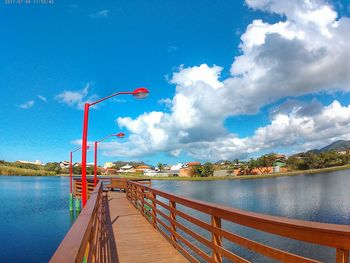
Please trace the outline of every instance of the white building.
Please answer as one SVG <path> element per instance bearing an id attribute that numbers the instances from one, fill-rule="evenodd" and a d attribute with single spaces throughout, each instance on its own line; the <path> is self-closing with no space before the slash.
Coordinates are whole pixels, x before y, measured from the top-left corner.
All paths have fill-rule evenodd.
<path id="1" fill-rule="evenodd" d="M 128 164 L 124 165 L 126 166 L 119 167 L 121 168 L 117 171 L 119 172 L 123 172 L 125 173 L 130 172 L 134 172 L 136 171 L 134 167 Z"/>
<path id="2" fill-rule="evenodd" d="M 144 176 L 148 176 L 153 177 L 153 176 L 160 177 L 168 177 L 170 174 L 167 172 L 158 172 L 154 170 L 148 169 L 146 170 L 144 170 L 143 173 Z"/>
<path id="3" fill-rule="evenodd" d="M 17 162 L 25 164 L 32 164 L 39 165 L 43 165 L 41 161 L 39 160 L 34 161 L 36 162 L 22 160 L 18 160 Z"/>
<path id="4" fill-rule="evenodd" d="M 170 167 L 170 172 L 173 171 L 178 171 L 185 166 L 181 163 L 179 163 Z"/>
<path id="5" fill-rule="evenodd" d="M 61 161 L 59 164 L 59 165 L 61 168 L 65 168 L 66 169 L 70 167 L 70 162 L 68 161 Z M 72 164 L 73 167 L 80 166 L 80 164 L 76 162 Z"/>
<path id="6" fill-rule="evenodd" d="M 70 164 L 70 162 L 68 161 L 61 161 L 59 164 L 60 167 L 63 168 L 69 168 Z"/>
<path id="7" fill-rule="evenodd" d="M 115 164 L 111 162 L 105 162 L 104 167 L 104 169 L 112 168 L 115 167 Z"/>
<path id="8" fill-rule="evenodd" d="M 90 162 L 91 163 L 86 163 L 87 168 L 88 167 L 90 167 L 94 166 L 94 163 Z"/>

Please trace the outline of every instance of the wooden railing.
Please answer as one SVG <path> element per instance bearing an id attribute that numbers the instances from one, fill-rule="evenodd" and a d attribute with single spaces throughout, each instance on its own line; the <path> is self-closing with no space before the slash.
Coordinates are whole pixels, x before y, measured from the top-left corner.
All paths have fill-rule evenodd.
<path id="1" fill-rule="evenodd" d="M 82 180 L 79 178 L 74 178 L 73 191 L 73 195 L 76 199 L 77 198 L 81 199 L 82 187 Z M 87 182 L 87 195 L 89 199 L 91 193 L 93 192 L 95 187 L 94 184 L 94 180 L 92 179 L 88 179 Z"/>
<path id="2" fill-rule="evenodd" d="M 106 195 L 102 191 L 102 183 L 100 181 L 92 193 L 85 207 L 61 243 L 50 261 L 53 263 L 94 262 L 115 262 L 112 257 L 116 257 L 115 244 L 114 237 L 111 229 L 109 229 L 110 223 L 105 221 L 110 220 L 108 213 L 109 213 Z"/>
<path id="3" fill-rule="evenodd" d="M 138 182 L 147 186 L 151 186 L 151 179 L 130 178 L 99 178 L 97 182 L 101 181 L 106 183 L 105 187 L 109 183 L 110 185 L 113 180 L 125 181 L 125 189 L 126 187 L 126 183 L 128 180 Z M 76 198 L 81 199 L 82 187 L 82 182 L 81 178 L 73 178 L 73 196 Z M 90 195 L 94 190 L 94 180 L 90 178 L 88 179 L 87 180 L 87 195 L 89 199 Z M 116 188 L 119 188 L 120 185 L 117 185 Z"/>
<path id="4" fill-rule="evenodd" d="M 133 179 L 128 179 L 128 181 L 136 182 L 140 184 L 145 186 L 150 187 L 152 186 L 152 180 L 150 179 L 145 179 L 135 178 L 131 178 Z"/>
<path id="5" fill-rule="evenodd" d="M 171 244 L 175 247 L 191 262 L 200 262 L 199 260 L 207 262 L 222 262 L 224 258 L 234 262 L 250 262 L 224 247 L 223 239 L 244 248 L 278 261 L 285 262 L 319 262 L 319 261 L 284 251 L 250 239 L 229 231 L 222 226 L 222 221 L 229 222 L 279 236 L 333 248 L 336 250 L 335 262 L 347 263 L 349 259 L 350 239 L 350 226 L 320 223 L 290 219 L 244 211 L 211 203 L 204 202 L 171 194 L 135 182 L 127 181 L 127 197 L 149 222 L 165 236 Z M 211 219 L 209 223 L 180 210 L 178 206 L 191 209 L 206 215 Z M 204 236 L 187 226 L 191 224 L 205 230 L 210 233 L 210 238 Z M 197 241 L 192 243 L 188 237 Z"/>

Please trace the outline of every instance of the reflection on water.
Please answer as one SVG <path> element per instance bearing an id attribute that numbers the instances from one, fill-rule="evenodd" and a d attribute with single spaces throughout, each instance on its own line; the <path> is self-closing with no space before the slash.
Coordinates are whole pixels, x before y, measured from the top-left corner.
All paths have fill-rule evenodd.
<path id="1" fill-rule="evenodd" d="M 350 180 L 349 170 L 332 172 L 319 174 L 300 176 L 259 179 L 255 180 L 198 181 L 154 181 L 153 186 L 162 190 L 197 199 L 221 204 L 232 207 L 261 213 L 291 218 L 321 222 L 327 223 L 344 224 L 350 224 L 350 200 L 349 196 Z M 315 258 L 326 262 L 330 262 L 334 261 L 335 253 L 334 249 L 326 249 L 322 247 L 294 241 L 259 232 L 232 224 L 226 222 L 226 225 L 230 230 L 253 239 L 275 247 L 282 248 L 288 251 Z M 271 262 L 271 260 L 264 258 L 226 242 L 226 246 L 246 258 L 255 262 Z M 202 234 L 207 235 L 203 230 Z"/>
<path id="2" fill-rule="evenodd" d="M 68 199 L 69 183 L 68 178 L 60 177 L 36 177 L 0 176 L 0 198 L 1 202 L 0 211 L 0 262 L 48 262 L 54 252 L 65 235 L 71 225 L 74 215 L 70 215 L 68 207 Z"/>

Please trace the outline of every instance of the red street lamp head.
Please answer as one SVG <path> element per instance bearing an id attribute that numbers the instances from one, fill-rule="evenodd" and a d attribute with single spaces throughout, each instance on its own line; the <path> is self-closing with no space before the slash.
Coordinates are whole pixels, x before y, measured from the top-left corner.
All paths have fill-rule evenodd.
<path id="1" fill-rule="evenodd" d="M 143 87 L 139 88 L 138 88 L 134 90 L 132 94 L 133 94 L 134 97 L 138 99 L 142 99 L 146 98 L 149 94 L 149 93 L 148 89 L 147 89 Z"/>
<path id="2" fill-rule="evenodd" d="M 119 133 L 115 135 L 120 138 L 126 137 L 124 136 L 126 135 L 122 132 Z"/>

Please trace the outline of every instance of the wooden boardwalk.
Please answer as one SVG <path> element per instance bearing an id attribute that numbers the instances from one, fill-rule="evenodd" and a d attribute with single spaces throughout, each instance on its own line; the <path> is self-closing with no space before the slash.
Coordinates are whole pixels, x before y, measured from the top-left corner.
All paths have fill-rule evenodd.
<path id="1" fill-rule="evenodd" d="M 235 262 L 251 262 L 232 251 L 231 245 L 238 245 L 251 251 L 280 262 L 292 262 L 315 263 L 322 259 L 309 258 L 278 249 L 237 234 L 221 223 L 223 220 L 249 228 L 287 238 L 333 248 L 335 252 L 334 262 L 341 263 L 349 263 L 350 239 L 350 226 L 320 223 L 284 218 L 245 211 L 175 195 L 148 186 L 150 181 L 141 180 L 135 181 L 128 180 L 126 186 L 129 200 L 124 193 L 110 192 L 103 192 L 102 181 L 94 188 L 86 205 L 52 257 L 49 263 L 57 263 L 96 262 L 100 263 L 123 262 L 187 262 L 186 258 L 193 262 L 221 262 L 228 260 Z M 193 213 L 185 213 L 181 206 L 209 215 L 209 220 L 200 219 Z M 203 236 L 197 231 L 199 227 L 209 232 L 210 236 Z M 193 238 L 209 249 L 205 251 L 199 246 L 194 244 Z M 183 219 L 192 224 L 184 224 Z M 197 226 L 196 230 L 192 229 L 193 225 Z M 152 227 L 157 224 L 158 230 Z M 145 206 L 146 202 L 151 211 Z M 165 238 L 159 231 L 169 238 Z M 228 243 L 223 243 L 224 238 Z"/>
<path id="2" fill-rule="evenodd" d="M 127 199 L 125 193 L 113 192 L 108 192 L 108 199 L 110 219 L 114 235 L 117 251 L 118 262 L 122 263 L 127 262 L 143 262 L 188 262 L 184 256 L 177 250 L 155 229 L 153 227 Z"/>

